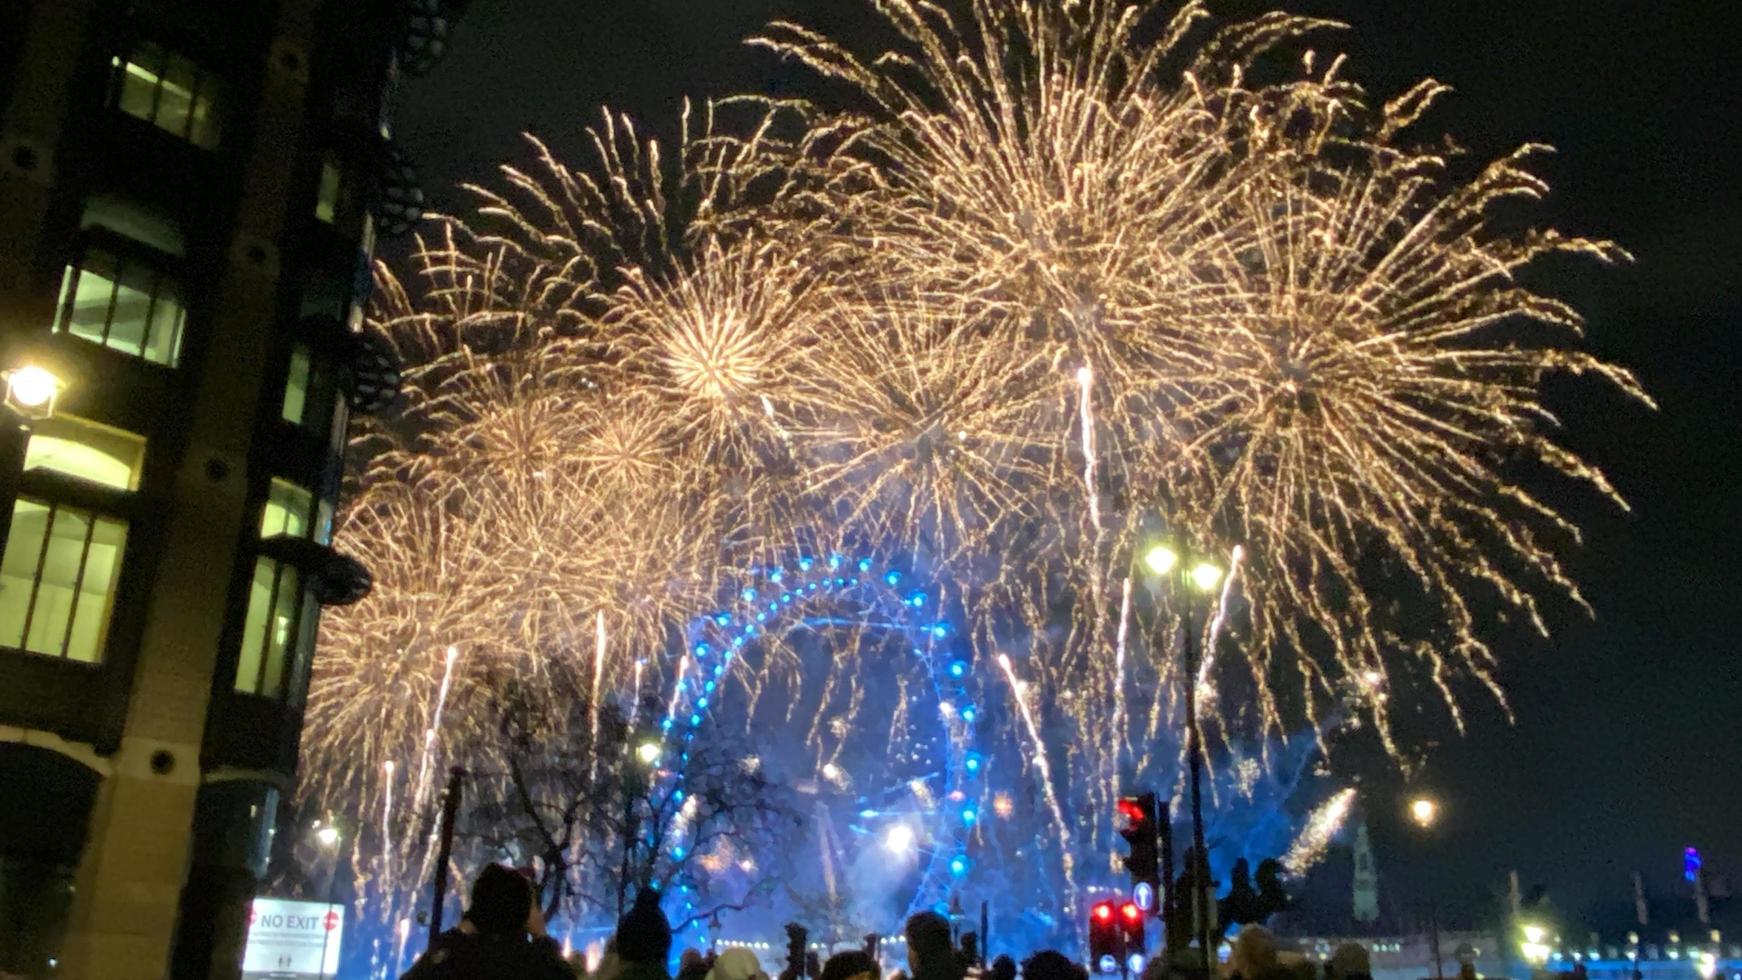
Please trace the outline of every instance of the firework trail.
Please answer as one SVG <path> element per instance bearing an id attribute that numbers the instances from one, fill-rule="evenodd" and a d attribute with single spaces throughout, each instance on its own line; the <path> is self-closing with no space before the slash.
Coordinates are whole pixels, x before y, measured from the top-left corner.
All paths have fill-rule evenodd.
<path id="1" fill-rule="evenodd" d="M 1357 798 L 1357 791 L 1353 788 L 1345 788 L 1323 803 L 1309 815 L 1302 830 L 1280 862 L 1289 874 L 1302 877 L 1321 860 L 1330 844 L 1341 830 Z"/>
<path id="2" fill-rule="evenodd" d="M 1032 763 L 1038 773 L 1060 843 L 1063 876 L 1066 884 L 1065 912 L 1068 919 L 1072 916 L 1077 902 L 1077 883 L 1070 840 L 1070 830 L 1055 792 L 1048 755 L 1049 745 L 1041 737 L 1028 701 L 1028 686 L 1016 676 L 1008 654 L 999 653 L 997 662 L 1010 687 L 1012 700 L 1017 705 L 1032 746 Z"/>

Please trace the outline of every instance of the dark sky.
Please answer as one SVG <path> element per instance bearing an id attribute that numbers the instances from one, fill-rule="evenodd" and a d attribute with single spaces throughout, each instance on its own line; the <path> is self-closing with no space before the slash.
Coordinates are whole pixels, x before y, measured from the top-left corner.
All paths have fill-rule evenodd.
<path id="1" fill-rule="evenodd" d="M 1552 392 L 1571 446 L 1603 465 L 1634 508 L 1631 514 L 1572 500 L 1589 536 L 1573 563 L 1599 616 L 1593 622 L 1562 608 L 1552 645 L 1501 637 L 1517 724 L 1490 710 L 1475 710 L 1463 738 L 1439 719 L 1423 779 L 1448 805 L 1437 859 L 1396 839 L 1396 775 L 1372 777 L 1366 800 L 1399 896 L 1433 882 L 1447 892 L 1449 907 L 1470 906 L 1513 867 L 1574 909 L 1598 897 L 1623 897 L 1631 868 L 1670 888 L 1685 844 L 1697 844 L 1742 883 L 1742 602 L 1742 536 L 1738 503 L 1742 279 L 1742 95 L 1735 48 L 1698 4 L 1599 0 L 1296 0 L 1288 9 L 1341 19 L 1353 28 L 1318 44 L 1353 56 L 1347 74 L 1385 95 L 1429 74 L 1457 90 L 1425 123 L 1480 152 L 1498 153 L 1526 140 L 1553 144 L 1560 152 L 1538 169 L 1555 187 L 1537 214 L 1568 232 L 1615 238 L 1638 257 L 1634 265 L 1611 270 L 1574 262 L 1548 269 L 1553 289 L 1589 314 L 1592 347 L 1635 370 L 1662 407 L 1656 414 L 1628 404 L 1595 383 L 1557 384 Z M 791 85 L 802 76 L 738 42 L 773 15 L 864 37 L 866 0 L 477 0 L 458 29 L 451 55 L 428 78 L 408 83 L 398 128 L 437 206 L 457 209 L 456 181 L 488 181 L 496 162 L 528 159 L 518 133 L 534 132 L 578 160 L 581 130 L 606 102 L 669 134 L 683 98 Z M 1269 8 L 1252 0 L 1219 0 L 1212 9 L 1231 17 Z"/>

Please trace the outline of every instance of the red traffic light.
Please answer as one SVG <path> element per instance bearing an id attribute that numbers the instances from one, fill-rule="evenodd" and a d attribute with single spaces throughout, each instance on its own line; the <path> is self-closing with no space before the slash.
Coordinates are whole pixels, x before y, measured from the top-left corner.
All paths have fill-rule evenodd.
<path id="1" fill-rule="evenodd" d="M 1092 911 L 1092 915 L 1096 921 L 1104 923 L 1112 921 L 1114 911 L 1112 902 L 1101 902 L 1095 904 Z"/>
<path id="2" fill-rule="evenodd" d="M 1120 798 L 1116 804 L 1116 812 L 1119 825 L 1117 829 L 1122 833 L 1126 833 L 1143 828 L 1149 823 L 1149 814 L 1137 798 Z"/>
<path id="3" fill-rule="evenodd" d="M 1127 902 L 1122 907 L 1121 911 L 1124 918 L 1128 923 L 1135 923 L 1141 920 L 1142 912 L 1135 903 Z"/>

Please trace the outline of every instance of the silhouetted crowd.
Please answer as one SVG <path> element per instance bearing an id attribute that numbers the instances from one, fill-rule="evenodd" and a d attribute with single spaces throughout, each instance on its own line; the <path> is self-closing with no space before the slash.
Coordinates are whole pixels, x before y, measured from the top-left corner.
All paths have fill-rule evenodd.
<path id="1" fill-rule="evenodd" d="M 673 936 L 656 891 L 642 889 L 605 948 L 604 955 L 589 973 L 583 962 L 566 960 L 558 943 L 549 937 L 531 885 L 524 876 L 498 865 L 488 865 L 475 881 L 468 908 L 458 926 L 441 934 L 401 980 L 673 980 L 770 980 L 757 956 L 746 948 L 730 948 L 713 955 L 689 948 L 681 954 L 675 978 L 668 972 Z M 905 927 L 907 974 L 895 973 L 892 980 L 1089 980 L 1090 972 L 1058 950 L 1039 950 L 1018 964 L 1010 956 L 1000 956 L 983 966 L 976 948 L 958 948 L 949 919 L 929 910 L 910 917 Z M 1322 967 L 1301 955 L 1281 951 L 1275 937 L 1261 926 L 1248 925 L 1233 939 L 1227 963 L 1212 977 L 1205 977 L 1201 965 L 1184 964 L 1159 956 L 1147 964 L 1139 980 L 1372 980 L 1368 951 L 1357 943 L 1344 943 Z M 813 954 L 802 973 L 813 980 L 883 980 L 879 963 L 865 948 L 836 952 L 821 964 Z M 777 980 L 804 980 L 791 966 Z M 1477 980 L 1467 965 L 1459 980 Z"/>

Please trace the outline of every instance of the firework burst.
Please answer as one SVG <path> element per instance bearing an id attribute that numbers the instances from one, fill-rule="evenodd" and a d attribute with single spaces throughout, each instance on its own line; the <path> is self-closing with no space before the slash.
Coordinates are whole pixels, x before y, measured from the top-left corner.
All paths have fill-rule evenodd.
<path id="1" fill-rule="evenodd" d="M 1399 680 L 1424 677 L 1457 720 L 1460 684 L 1498 690 L 1489 631 L 1509 618 L 1546 632 L 1545 598 L 1583 603 L 1561 557 L 1579 533 L 1541 488 L 1546 478 L 1620 502 L 1599 471 L 1561 447 L 1540 391 L 1550 374 L 1591 374 L 1645 403 L 1632 376 L 1577 349 L 1578 313 L 1522 285 L 1521 270 L 1553 252 L 1620 259 L 1610 244 L 1501 226 L 1496 206 L 1546 189 L 1526 168 L 1531 147 L 1460 179 L 1463 163 L 1417 147 L 1406 136 L 1441 90 L 1428 82 L 1378 106 L 1331 61 L 1273 81 L 1267 55 L 1329 25 L 1281 14 L 1214 28 L 1198 2 L 1166 17 L 1150 0 L 975 0 L 960 17 L 918 0 L 878 0 L 897 47 L 864 55 L 801 25 L 778 23 L 758 42 L 848 87 L 861 112 L 733 99 L 686 120 L 672 165 L 625 120 L 606 115 L 584 166 L 572 169 L 535 141 L 536 171 L 506 168 L 470 223 L 451 222 L 421 248 L 412 287 L 386 276 L 374 320 L 408 364 L 405 404 L 359 440 L 373 455 L 344 534 L 377 568 L 377 597 L 332 618 L 309 702 L 314 792 L 351 792 L 395 759 L 419 759 L 439 707 L 445 756 L 478 732 L 481 700 L 510 680 L 553 689 L 641 693 L 671 683 L 670 649 L 743 567 L 856 539 L 927 562 L 967 621 L 964 643 L 1005 703 L 984 707 L 1003 727 L 988 743 L 1041 790 L 1056 852 L 1068 813 L 1109 804 L 1123 780 L 1174 786 L 1182 685 L 1196 684 L 1237 790 L 1259 763 L 1235 747 L 1305 725 L 1322 739 L 1352 699 L 1389 746 Z M 840 627 L 827 671 L 801 669 L 809 639 L 776 636 L 734 682 L 750 717 L 783 702 L 812 763 L 836 766 L 842 733 L 890 710 L 859 681 L 889 653 L 863 629 Z M 1205 644 L 1199 677 L 1176 670 L 1185 600 L 1143 577 L 1136 558 L 1160 534 L 1183 536 L 1236 572 L 1194 620 Z M 1312 821 L 1302 864 L 1347 811 L 1347 793 Z M 361 757 L 348 750 L 370 712 L 392 719 Z M 1105 827 L 1067 838 L 1099 848 Z"/>

